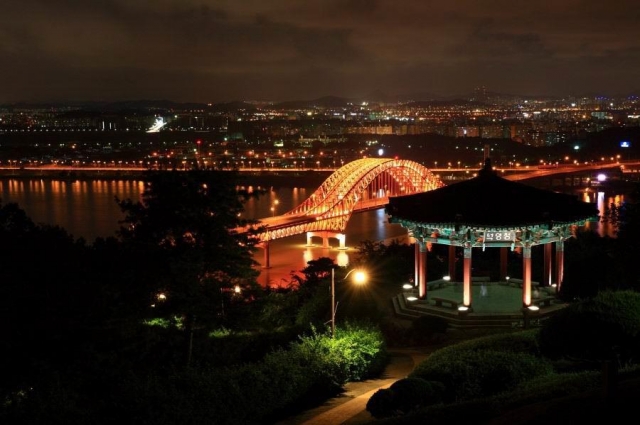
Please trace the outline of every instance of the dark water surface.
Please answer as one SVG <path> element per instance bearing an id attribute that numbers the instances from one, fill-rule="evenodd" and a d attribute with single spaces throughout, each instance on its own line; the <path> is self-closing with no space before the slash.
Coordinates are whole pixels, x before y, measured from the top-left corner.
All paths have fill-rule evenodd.
<path id="1" fill-rule="evenodd" d="M 6 178 L 0 180 L 0 198 L 3 204 L 18 203 L 35 222 L 58 225 L 64 228 L 76 238 L 83 237 L 91 244 L 97 237 L 114 236 L 123 216 L 114 198 L 138 200 L 144 188 L 142 180 L 85 180 L 19 179 Z M 366 240 L 407 242 L 405 229 L 396 224 L 389 224 L 383 209 L 354 214 L 345 229 L 347 250 L 339 250 L 337 240 L 331 240 L 331 248 L 322 248 L 320 241 L 314 239 L 315 247 L 306 246 L 306 234 L 273 241 L 270 250 L 270 269 L 261 269 L 259 281 L 262 285 L 283 285 L 289 283 L 291 273 L 298 272 L 306 266 L 307 261 L 321 257 L 333 258 L 339 265 L 347 265 L 361 242 Z M 301 203 L 313 193 L 317 187 L 274 187 L 268 189 L 266 194 L 257 199 L 250 200 L 245 207 L 246 218 L 262 218 L 285 213 Z M 585 193 L 582 200 L 597 203 L 601 214 L 610 203 L 619 204 L 624 200 L 623 195 L 606 196 L 602 193 Z M 612 230 L 608 223 L 589 223 L 588 228 L 602 235 L 611 234 Z M 264 265 L 263 251 L 259 249 L 254 258 Z"/>

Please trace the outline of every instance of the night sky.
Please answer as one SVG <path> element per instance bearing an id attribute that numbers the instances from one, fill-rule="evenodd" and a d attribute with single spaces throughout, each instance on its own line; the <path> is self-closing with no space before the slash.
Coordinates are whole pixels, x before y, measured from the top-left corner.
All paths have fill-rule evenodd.
<path id="1" fill-rule="evenodd" d="M 329 95 L 356 98 L 378 91 L 391 95 L 441 96 L 466 95 L 482 84 L 492 92 L 528 95 L 626 95 L 640 88 L 640 2 L 636 0 L 455 0 L 441 1 L 417 0 L 6 0 L 0 3 L 0 103 L 23 101 L 106 101 L 147 99 L 219 103 L 238 100 L 307 100 Z"/>

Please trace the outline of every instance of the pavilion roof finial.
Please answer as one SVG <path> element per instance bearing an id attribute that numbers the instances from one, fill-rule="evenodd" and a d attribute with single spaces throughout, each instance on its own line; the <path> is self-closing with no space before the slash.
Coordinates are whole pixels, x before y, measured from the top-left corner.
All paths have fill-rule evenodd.
<path id="1" fill-rule="evenodd" d="M 491 161 L 489 157 L 486 157 L 484 163 L 484 167 L 480 170 L 479 175 L 490 175 L 494 173 L 492 168 Z"/>

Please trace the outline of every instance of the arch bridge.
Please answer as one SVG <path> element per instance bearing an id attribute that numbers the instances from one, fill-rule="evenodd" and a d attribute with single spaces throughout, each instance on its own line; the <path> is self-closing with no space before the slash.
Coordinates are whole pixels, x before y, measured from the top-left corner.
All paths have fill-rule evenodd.
<path id="1" fill-rule="evenodd" d="M 340 243 L 340 248 L 345 249 L 345 231 L 348 221 L 353 213 L 380 208 L 387 204 L 389 196 L 405 195 L 424 192 L 444 186 L 443 182 L 422 165 L 414 161 L 383 158 L 367 158 L 353 161 L 340 168 L 330 175 L 312 195 L 299 205 L 283 215 L 261 219 L 259 225 L 263 230 L 255 235 L 265 252 L 265 261 L 263 267 L 269 268 L 269 241 L 305 233 L 307 234 L 307 244 L 311 245 L 312 237 L 322 237 L 324 247 L 329 247 L 328 238 L 337 238 Z"/>

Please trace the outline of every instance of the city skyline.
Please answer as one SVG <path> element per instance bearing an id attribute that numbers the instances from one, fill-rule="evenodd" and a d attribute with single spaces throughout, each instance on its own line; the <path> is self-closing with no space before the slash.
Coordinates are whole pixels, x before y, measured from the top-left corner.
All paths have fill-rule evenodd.
<path id="1" fill-rule="evenodd" d="M 532 96 L 561 96 L 594 93 L 609 97 L 636 93 L 640 64 L 640 29 L 635 21 L 640 8 L 635 1 L 617 0 L 614 5 L 592 0 L 567 0 L 548 3 L 501 1 L 485 2 L 463 1 L 454 2 L 335 0 L 297 2 L 292 0 L 262 1 L 186 1 L 112 0 L 98 2 L 26 0 L 5 5 L 0 20 L 0 54 L 5 65 L 0 68 L 0 103 L 17 102 L 110 101 L 144 99 L 168 99 L 180 102 L 218 103 L 245 100 L 306 100 L 328 96 L 362 98 L 379 91 L 395 97 L 419 93 L 433 98 L 468 94 L 481 85 L 493 92 Z"/>

